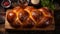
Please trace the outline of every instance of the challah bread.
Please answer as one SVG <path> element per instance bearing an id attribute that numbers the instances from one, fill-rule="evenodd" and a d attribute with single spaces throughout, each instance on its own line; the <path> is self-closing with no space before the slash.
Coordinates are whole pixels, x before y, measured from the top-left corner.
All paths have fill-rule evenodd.
<path id="1" fill-rule="evenodd" d="M 8 22 L 9 22 L 12 27 L 18 28 L 22 27 L 27 28 L 25 27 L 29 28 L 36 27 L 41 27 L 42 25 L 42 27 L 46 25 L 48 25 L 53 21 L 51 21 L 53 17 L 52 16 L 50 12 L 49 13 L 48 9 L 44 8 L 37 9 L 31 6 L 28 6 L 24 9 L 20 7 L 16 7 L 11 10 L 8 10 L 6 14 L 6 18 Z"/>

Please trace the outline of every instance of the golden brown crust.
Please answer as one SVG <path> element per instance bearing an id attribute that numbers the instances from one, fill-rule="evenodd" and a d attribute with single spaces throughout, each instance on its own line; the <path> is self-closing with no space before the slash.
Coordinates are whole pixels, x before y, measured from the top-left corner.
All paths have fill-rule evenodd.
<path id="1" fill-rule="evenodd" d="M 12 26 L 16 27 L 20 27 L 20 26 L 24 27 L 28 27 L 39 26 L 40 27 L 42 25 L 46 23 L 48 24 L 51 23 L 47 21 L 51 18 L 52 18 L 52 15 L 51 14 L 47 8 L 43 8 L 37 9 L 31 6 L 28 6 L 24 9 L 22 9 L 22 8 L 18 6 L 19 7 L 12 8 L 14 9 L 10 11 L 8 10 L 6 15 L 7 19 L 8 22 L 11 23 Z M 9 15 L 11 12 L 11 16 Z"/>

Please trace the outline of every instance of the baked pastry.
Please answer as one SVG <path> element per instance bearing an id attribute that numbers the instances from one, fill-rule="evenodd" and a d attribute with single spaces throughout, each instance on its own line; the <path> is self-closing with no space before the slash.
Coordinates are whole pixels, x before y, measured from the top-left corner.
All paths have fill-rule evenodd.
<path id="1" fill-rule="evenodd" d="M 42 27 L 46 25 L 48 25 L 53 21 L 51 21 L 53 17 L 52 16 L 48 9 L 46 7 L 38 9 L 35 8 L 31 6 L 28 6 L 24 9 L 20 7 L 16 7 L 11 10 L 8 10 L 6 14 L 6 18 L 7 20 L 10 24 L 12 26 L 16 28 L 21 28 L 19 27 L 26 28 L 30 28 L 37 27 L 41 27 L 42 25 Z"/>

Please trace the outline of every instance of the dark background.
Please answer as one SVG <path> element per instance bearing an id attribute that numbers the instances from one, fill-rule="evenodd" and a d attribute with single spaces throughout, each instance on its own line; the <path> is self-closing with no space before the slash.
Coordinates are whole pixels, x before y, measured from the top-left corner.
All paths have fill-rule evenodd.
<path id="1" fill-rule="evenodd" d="M 45 34 L 43 33 L 50 34 L 56 34 L 54 33 L 58 34 L 59 31 L 60 33 L 60 1 L 58 0 L 54 0 L 53 2 L 56 8 L 54 11 L 55 24 L 56 28 L 54 31 L 38 31 L 40 30 L 36 31 L 38 30 L 31 31 L 27 30 L 29 31 L 25 31 L 19 30 L 21 31 L 17 30 L 6 30 L 5 33 L 10 34 L 29 34 L 27 33 L 32 34 Z M 6 12 L 7 9 L 2 7 L 0 4 L 0 7 L 0 8 L 4 9 Z M 4 34 L 4 32 L 0 32 L 0 34 Z M 0 2 L 1 4 L 2 0 L 0 0 Z M 12 7 L 11 5 L 10 9 Z M 12 1 L 13 1 L 14 0 L 12 0 Z M 32 4 L 31 3 L 31 5 L 32 5 Z M 2 23 L 2 22 L 1 21 L 1 23 Z M 4 22 L 3 21 L 3 23 L 4 23 Z"/>

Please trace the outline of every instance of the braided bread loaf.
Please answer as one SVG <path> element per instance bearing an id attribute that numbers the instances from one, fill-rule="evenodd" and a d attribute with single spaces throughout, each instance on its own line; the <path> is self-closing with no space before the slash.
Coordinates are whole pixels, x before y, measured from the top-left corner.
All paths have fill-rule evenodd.
<path id="1" fill-rule="evenodd" d="M 14 9 L 7 10 L 6 17 L 7 21 L 9 22 L 11 26 L 17 28 L 21 27 L 28 28 L 37 27 L 41 27 L 42 25 L 42 27 L 46 25 L 48 25 L 53 21 L 51 21 L 53 17 L 52 16 L 48 9 L 46 7 L 38 9 L 35 8 L 31 6 L 29 6 L 24 9 L 18 6 L 19 7 L 12 8 Z"/>

